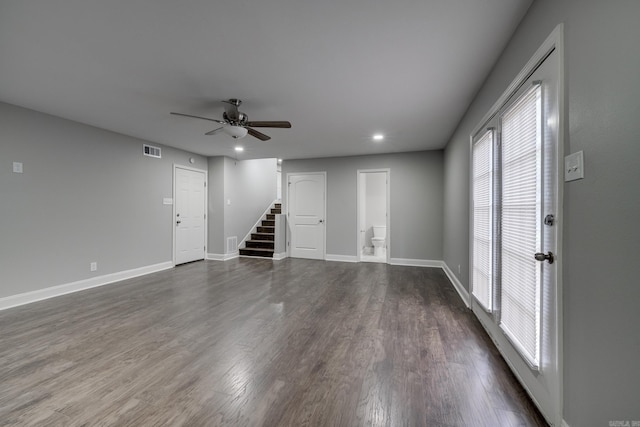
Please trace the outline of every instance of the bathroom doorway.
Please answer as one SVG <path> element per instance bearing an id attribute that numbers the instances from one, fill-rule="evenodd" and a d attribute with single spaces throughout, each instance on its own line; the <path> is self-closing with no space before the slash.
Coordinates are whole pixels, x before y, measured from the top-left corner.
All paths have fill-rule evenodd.
<path id="1" fill-rule="evenodd" d="M 390 169 L 357 170 L 357 193 L 358 201 L 357 205 L 358 227 L 358 260 L 362 262 L 369 262 L 388 263 L 390 255 Z"/>

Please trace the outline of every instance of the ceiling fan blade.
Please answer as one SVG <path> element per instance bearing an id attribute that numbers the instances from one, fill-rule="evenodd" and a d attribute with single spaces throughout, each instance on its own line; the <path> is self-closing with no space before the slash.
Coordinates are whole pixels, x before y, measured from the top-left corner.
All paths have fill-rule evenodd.
<path id="1" fill-rule="evenodd" d="M 266 141 L 271 139 L 272 138 L 260 132 L 250 128 L 246 127 L 247 130 L 250 135 L 263 141 Z"/>
<path id="2" fill-rule="evenodd" d="M 283 128 L 291 128 L 291 123 L 287 121 L 250 121 L 246 123 L 246 126 L 257 127 Z"/>
<path id="3" fill-rule="evenodd" d="M 207 135 L 213 135 L 217 133 L 223 129 L 223 127 L 219 127 L 219 128 L 213 130 L 206 133 L 204 134 Z"/>
<path id="4" fill-rule="evenodd" d="M 174 112 L 172 112 L 169 114 L 176 115 L 187 117 L 194 118 L 211 121 L 222 124 L 226 124 L 226 122 L 220 120 L 203 117 L 192 115 Z"/>

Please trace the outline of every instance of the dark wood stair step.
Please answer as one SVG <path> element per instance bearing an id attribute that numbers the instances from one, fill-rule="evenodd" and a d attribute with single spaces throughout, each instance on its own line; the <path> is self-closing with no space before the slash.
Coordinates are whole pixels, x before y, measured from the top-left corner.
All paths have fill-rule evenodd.
<path id="1" fill-rule="evenodd" d="M 281 214 L 281 208 L 272 208 L 271 210 L 271 214 Z"/>
<path id="2" fill-rule="evenodd" d="M 275 231 L 275 227 L 273 226 L 258 226 L 257 228 L 257 232 L 260 233 L 267 233 L 274 234 Z"/>
<path id="3" fill-rule="evenodd" d="M 276 215 L 272 213 L 273 214 L 266 214 L 267 220 L 272 220 L 272 221 L 276 219 L 275 217 Z"/>
<path id="4" fill-rule="evenodd" d="M 269 227 L 275 227 L 275 221 L 273 220 L 262 220 L 262 226 Z"/>
<path id="5" fill-rule="evenodd" d="M 274 241 L 260 240 L 249 240 L 245 242 L 245 244 L 247 249 L 252 248 L 262 248 L 274 250 Z"/>
<path id="6" fill-rule="evenodd" d="M 251 240 L 253 240 L 274 241 L 276 236 L 272 233 L 252 233 L 251 236 Z"/>
<path id="7" fill-rule="evenodd" d="M 240 255 L 261 257 L 272 258 L 274 253 L 273 249 L 257 248 L 241 248 L 240 250 L 239 248 Z"/>

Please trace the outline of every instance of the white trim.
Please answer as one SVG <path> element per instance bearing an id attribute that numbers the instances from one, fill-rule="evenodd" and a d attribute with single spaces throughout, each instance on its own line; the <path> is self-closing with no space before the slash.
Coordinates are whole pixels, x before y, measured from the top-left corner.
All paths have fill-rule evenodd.
<path id="1" fill-rule="evenodd" d="M 358 261 L 358 256 L 340 255 L 330 254 L 326 254 L 325 259 L 327 261 L 329 261 L 333 262 L 335 261 L 340 262 L 344 262 L 357 263 Z"/>
<path id="2" fill-rule="evenodd" d="M 171 224 L 172 230 L 172 258 L 173 266 L 176 266 L 176 226 L 175 222 L 176 214 L 176 169 L 178 168 L 204 174 L 204 181 L 205 185 L 204 194 L 204 206 L 205 210 L 204 227 L 204 254 L 206 260 L 208 245 L 208 223 L 209 219 L 207 215 L 208 213 L 208 170 L 199 169 L 174 163 L 173 166 L 173 180 L 172 187 L 173 191 L 172 216 L 172 220 Z"/>
<path id="3" fill-rule="evenodd" d="M 239 256 L 239 251 L 236 251 L 236 252 L 225 254 L 206 253 L 206 260 L 219 261 L 225 261 L 240 257 Z"/>
<path id="4" fill-rule="evenodd" d="M 443 261 L 439 260 L 428 260 L 414 259 L 394 258 L 390 258 L 390 265 L 406 266 L 429 267 L 442 268 Z"/>
<path id="5" fill-rule="evenodd" d="M 277 260 L 276 261 L 284 259 L 288 257 L 288 256 L 287 252 L 283 252 L 279 253 L 274 253 L 273 256 L 273 260 Z"/>
<path id="6" fill-rule="evenodd" d="M 252 227 L 248 233 L 245 236 L 238 244 L 238 248 L 241 248 L 244 243 L 248 240 L 250 236 L 254 231 L 260 224 L 262 220 L 270 211 L 276 202 L 277 204 L 279 199 L 275 199 L 267 208 Z"/>
<path id="7" fill-rule="evenodd" d="M 318 172 L 287 172 L 286 177 L 286 193 L 287 197 L 286 202 L 286 220 L 290 233 L 287 233 L 286 244 L 288 256 L 290 256 L 292 249 L 290 245 L 292 232 L 294 231 L 290 228 L 289 214 L 290 198 L 290 190 L 289 181 L 291 176 L 300 175 L 316 175 L 320 174 L 324 177 L 323 222 L 324 225 L 323 230 L 323 260 L 327 260 L 327 254 L 326 250 L 327 244 L 327 201 L 328 197 L 327 190 L 328 186 L 327 177 L 327 171 L 320 171 Z"/>
<path id="8" fill-rule="evenodd" d="M 161 263 L 108 274 L 59 285 L 15 295 L 8 296 L 0 299 L 0 310 L 3 310 L 63 295 L 68 294 L 125 280 L 173 268 L 173 261 L 167 261 Z"/>
<path id="9" fill-rule="evenodd" d="M 564 427 L 570 427 L 568 423 L 563 419 L 561 422 L 561 426 Z"/>
<path id="10" fill-rule="evenodd" d="M 470 297 L 469 293 L 462 284 L 445 262 L 443 260 L 442 264 L 442 268 L 456 290 L 467 307 L 469 309 L 471 304 Z"/>
<path id="11" fill-rule="evenodd" d="M 357 254 L 358 262 L 362 262 L 362 254 L 361 247 L 363 246 L 363 242 L 361 242 L 361 235 L 360 231 L 361 227 L 360 220 L 360 212 L 361 208 L 360 203 L 360 198 L 361 186 L 360 182 L 361 174 L 368 173 L 382 172 L 386 174 L 386 231 L 386 263 L 391 264 L 391 247 L 390 242 L 391 228 L 391 205 L 390 201 L 391 197 L 390 192 L 391 187 L 390 168 L 379 168 L 377 169 L 358 169 L 356 175 L 356 186 L 357 190 L 356 211 L 357 237 L 356 235 L 357 247 Z"/>

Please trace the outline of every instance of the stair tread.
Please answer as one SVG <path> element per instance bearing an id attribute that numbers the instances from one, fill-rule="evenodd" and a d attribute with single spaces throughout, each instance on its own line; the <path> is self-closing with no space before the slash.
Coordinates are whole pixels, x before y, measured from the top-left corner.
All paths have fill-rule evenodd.
<path id="1" fill-rule="evenodd" d="M 269 248 L 241 248 L 240 251 L 245 251 L 258 252 L 269 252 L 273 253 L 274 251 L 273 249 Z"/>

